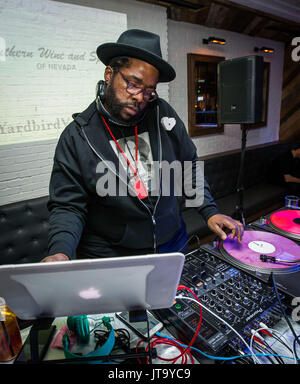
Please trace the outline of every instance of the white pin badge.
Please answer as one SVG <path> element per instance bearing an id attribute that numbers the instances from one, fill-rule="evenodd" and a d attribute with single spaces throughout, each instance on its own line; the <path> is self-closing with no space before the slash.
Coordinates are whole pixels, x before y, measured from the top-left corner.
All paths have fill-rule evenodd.
<path id="1" fill-rule="evenodd" d="M 167 131 L 171 131 L 176 124 L 176 119 L 172 117 L 173 118 L 166 117 L 162 117 L 161 120 L 161 122 L 163 126 Z"/>

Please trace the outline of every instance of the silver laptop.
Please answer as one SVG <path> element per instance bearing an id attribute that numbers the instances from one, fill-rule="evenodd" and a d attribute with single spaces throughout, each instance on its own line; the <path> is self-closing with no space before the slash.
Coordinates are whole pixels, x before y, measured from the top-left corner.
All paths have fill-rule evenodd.
<path id="1" fill-rule="evenodd" d="M 57 262 L 4 265 L 0 266 L 0 296 L 4 297 L 11 310 L 21 319 L 27 320 L 45 317 L 54 317 L 75 315 L 109 313 L 134 310 L 167 308 L 172 306 L 184 263 L 184 254 L 172 253 L 98 259 L 89 259 Z"/>

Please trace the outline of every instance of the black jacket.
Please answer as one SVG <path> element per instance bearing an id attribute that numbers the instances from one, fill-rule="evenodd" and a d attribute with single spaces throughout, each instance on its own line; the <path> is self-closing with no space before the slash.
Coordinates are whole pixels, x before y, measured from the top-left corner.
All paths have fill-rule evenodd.
<path id="1" fill-rule="evenodd" d="M 74 121 L 69 124 L 62 133 L 58 142 L 54 158 L 54 163 L 50 183 L 50 198 L 48 204 L 48 208 L 50 212 L 50 224 L 48 248 L 48 254 L 63 253 L 72 258 L 76 252 L 77 257 L 83 258 L 94 257 L 105 257 L 149 253 L 155 252 L 157 246 L 169 241 L 178 229 L 180 225 L 180 205 L 183 201 L 174 194 L 174 179 L 170 191 L 170 196 L 159 196 L 154 209 L 150 208 L 135 196 L 99 196 L 97 192 L 97 182 L 101 175 L 98 171 L 99 162 L 113 161 L 117 175 L 119 171 L 118 159 L 108 141 L 106 131 L 94 101 L 83 113 L 73 115 Z M 140 124 L 146 124 L 149 133 L 154 160 L 171 162 L 178 160 L 183 164 L 184 160 L 196 164 L 197 160 L 196 148 L 186 131 L 185 126 L 171 106 L 160 98 L 155 105 L 149 109 Z M 218 212 L 210 193 L 209 187 L 205 181 L 205 197 L 204 202 L 198 209 L 205 220 Z M 176 124 L 172 130 L 167 130 L 162 126 L 161 117 L 176 118 Z M 127 183 L 116 177 L 117 185 Z M 112 176 L 116 175 L 111 171 Z"/>

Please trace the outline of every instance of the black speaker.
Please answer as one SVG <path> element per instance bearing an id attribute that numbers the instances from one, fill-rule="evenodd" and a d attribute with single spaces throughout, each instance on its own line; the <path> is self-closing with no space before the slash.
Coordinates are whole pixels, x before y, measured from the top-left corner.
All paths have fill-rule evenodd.
<path id="1" fill-rule="evenodd" d="M 231 59 L 218 63 L 218 102 L 219 100 L 218 116 L 220 123 L 235 123 L 248 124 L 257 123 L 262 121 L 263 102 L 263 90 L 264 64 L 262 56 L 253 55 L 249 56 Z"/>

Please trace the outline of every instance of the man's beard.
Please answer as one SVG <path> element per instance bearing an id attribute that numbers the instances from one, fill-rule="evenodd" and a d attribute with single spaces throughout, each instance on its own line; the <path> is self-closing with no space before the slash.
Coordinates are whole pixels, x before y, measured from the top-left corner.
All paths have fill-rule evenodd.
<path id="1" fill-rule="evenodd" d="M 106 108 L 111 115 L 115 118 L 122 122 L 130 123 L 132 121 L 136 121 L 140 119 L 141 118 L 144 111 L 144 103 L 140 103 L 134 102 L 130 104 L 126 103 L 121 103 L 117 97 L 116 94 L 115 90 L 112 85 L 110 85 L 106 88 L 105 99 L 105 104 Z M 128 117 L 128 119 L 124 119 L 121 114 L 121 111 L 127 107 L 137 109 L 138 111 L 136 114 L 131 117 Z"/>

